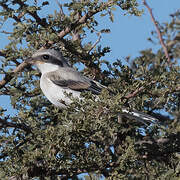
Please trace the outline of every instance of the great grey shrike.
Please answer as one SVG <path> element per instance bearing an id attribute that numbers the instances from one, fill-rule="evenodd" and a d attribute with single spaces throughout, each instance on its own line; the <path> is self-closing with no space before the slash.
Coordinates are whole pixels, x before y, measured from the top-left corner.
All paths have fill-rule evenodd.
<path id="1" fill-rule="evenodd" d="M 90 91 L 96 95 L 100 94 L 101 90 L 105 87 L 99 83 L 89 78 L 84 76 L 69 65 L 66 59 L 64 58 L 59 50 L 51 49 L 43 49 L 37 51 L 29 58 L 25 61 L 30 64 L 34 65 L 40 70 L 41 74 L 40 83 L 40 87 L 42 91 L 49 101 L 56 106 L 61 108 L 65 108 L 73 101 L 66 95 L 71 93 L 74 98 L 80 98 L 81 91 Z M 157 120 L 157 119 L 144 113 L 135 110 L 131 111 L 123 107 L 122 112 L 124 116 L 133 119 L 135 119 L 142 122 L 147 121 L 152 122 Z"/>

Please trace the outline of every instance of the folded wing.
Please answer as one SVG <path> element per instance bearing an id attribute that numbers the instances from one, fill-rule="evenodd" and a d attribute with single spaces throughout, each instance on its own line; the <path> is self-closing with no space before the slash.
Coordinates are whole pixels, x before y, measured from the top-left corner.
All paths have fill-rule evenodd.
<path id="1" fill-rule="evenodd" d="M 97 95 L 100 94 L 101 91 L 104 86 L 103 86 L 99 83 L 84 76 L 80 73 L 71 68 L 69 68 L 65 67 L 67 68 L 62 68 L 56 71 L 50 72 L 47 74 L 49 79 L 54 83 L 57 85 L 62 87 L 63 88 L 70 88 L 70 89 L 82 92 L 83 91 L 91 91 L 92 93 Z"/>

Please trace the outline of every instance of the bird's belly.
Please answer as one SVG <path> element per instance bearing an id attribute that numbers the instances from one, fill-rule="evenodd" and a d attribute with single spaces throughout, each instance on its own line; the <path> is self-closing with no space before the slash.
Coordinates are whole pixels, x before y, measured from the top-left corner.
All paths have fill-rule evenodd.
<path id="1" fill-rule="evenodd" d="M 43 81 L 40 81 L 40 85 L 41 89 L 44 94 L 52 104 L 61 108 L 64 108 L 71 103 L 72 103 L 72 100 L 66 95 L 68 94 L 72 94 L 73 97 L 78 98 L 80 97 L 80 92 L 74 91 L 70 89 L 66 89 L 56 85 L 57 84 L 52 83 L 52 81 L 48 80 L 47 80 L 45 84 Z"/>

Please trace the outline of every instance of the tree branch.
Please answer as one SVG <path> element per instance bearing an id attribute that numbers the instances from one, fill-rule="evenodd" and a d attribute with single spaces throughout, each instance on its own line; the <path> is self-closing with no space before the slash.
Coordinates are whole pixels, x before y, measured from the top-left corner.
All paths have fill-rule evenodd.
<path id="1" fill-rule="evenodd" d="M 126 99 L 129 99 L 136 96 L 138 93 L 142 92 L 145 88 L 145 86 L 143 86 L 137 89 L 133 92 L 125 96 Z M 156 81 L 154 81 L 150 82 L 147 86 L 148 86 L 152 85 L 156 83 Z"/>
<path id="2" fill-rule="evenodd" d="M 0 56 L 6 57 L 4 56 L 6 56 L 1 50 L 0 52 Z"/>
<path id="3" fill-rule="evenodd" d="M 92 46 L 88 52 L 89 53 L 93 50 L 100 41 L 101 39 L 101 32 L 98 32 L 97 35 L 98 35 L 98 39 L 96 41 Z"/>
<path id="4" fill-rule="evenodd" d="M 47 23 L 45 18 L 41 19 L 38 15 L 36 11 L 32 12 L 27 10 L 28 14 L 32 16 L 36 21 L 37 22 L 39 22 L 37 23 L 44 27 L 47 27 L 48 25 L 48 23 Z M 23 10 L 23 8 L 29 6 L 27 5 L 22 1 L 20 0 L 15 0 L 12 2 L 19 4 L 19 5 Z"/>
<path id="5" fill-rule="evenodd" d="M 148 10 L 149 12 L 153 23 L 154 23 L 156 30 L 156 31 L 158 35 L 158 37 L 160 41 L 160 43 L 164 51 L 164 52 L 169 64 L 171 63 L 170 56 L 169 56 L 167 48 L 162 37 L 162 35 L 158 26 L 158 25 L 157 21 L 156 21 L 154 16 L 152 12 L 152 10 L 147 3 L 146 0 L 143 0 L 144 7 L 145 6 Z"/>
<path id="6" fill-rule="evenodd" d="M 28 66 L 28 65 L 25 61 L 23 62 L 18 66 L 10 73 L 5 74 L 5 75 L 4 79 L 0 81 L 0 89 L 4 87 L 14 76 L 15 73 L 21 72 L 24 68 Z"/>
<path id="7" fill-rule="evenodd" d="M 58 34 L 59 38 L 62 38 L 73 30 L 77 27 L 81 25 L 82 24 L 86 23 L 88 19 L 92 17 L 92 16 L 96 14 L 102 10 L 106 7 L 111 5 L 113 2 L 114 1 L 110 1 L 106 3 L 105 3 L 95 10 L 90 11 L 83 16 L 78 20 L 73 23 L 72 23 L 70 27 L 65 27 L 67 28 L 63 30 Z"/>
<path id="8" fill-rule="evenodd" d="M 4 4 L 6 3 L 0 2 L 0 4 L 5 10 L 9 12 L 13 12 L 14 10 L 8 7 L 8 5 Z M 10 18 L 12 18 L 17 22 L 21 22 L 20 18 L 16 16 L 13 14 L 12 13 L 12 17 Z"/>
<path id="9" fill-rule="evenodd" d="M 5 128 L 9 127 L 10 128 L 18 128 L 23 130 L 28 133 L 32 132 L 31 131 L 31 128 L 22 123 L 17 123 L 9 122 L 6 120 L 4 120 L 0 118 L 0 128 Z"/>

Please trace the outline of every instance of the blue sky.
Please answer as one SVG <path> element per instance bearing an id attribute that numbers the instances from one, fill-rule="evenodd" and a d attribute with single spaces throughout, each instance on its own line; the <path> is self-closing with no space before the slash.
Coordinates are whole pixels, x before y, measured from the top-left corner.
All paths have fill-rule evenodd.
<path id="1" fill-rule="evenodd" d="M 154 50 L 158 47 L 148 41 L 147 40 L 148 37 L 151 37 L 151 31 L 155 29 L 154 25 L 151 20 L 150 16 L 146 8 L 142 5 L 142 1 L 138 0 L 139 3 L 141 8 L 144 8 L 144 14 L 140 17 L 131 16 L 127 15 L 128 16 L 123 16 L 123 12 L 119 10 L 115 14 L 115 20 L 113 24 L 111 24 L 111 34 L 106 35 L 103 39 L 105 45 L 106 44 L 110 44 L 111 46 L 112 51 L 110 55 L 110 56 L 115 58 L 120 57 L 118 58 L 123 58 L 130 55 L 130 56 L 134 57 L 138 55 L 140 51 L 147 48 L 151 48 Z M 170 18 L 169 14 L 171 14 L 175 12 L 179 7 L 180 10 L 180 1 L 178 0 L 147 0 L 148 4 L 152 8 L 154 16 L 159 23 L 169 22 Z"/>
<path id="2" fill-rule="evenodd" d="M 155 28 L 152 22 L 149 14 L 142 4 L 142 0 L 138 0 L 141 10 L 143 7 L 145 11 L 142 17 L 136 17 L 128 15 L 124 16 L 124 12 L 118 8 L 115 12 L 115 18 L 114 23 L 112 23 L 106 19 L 101 18 L 100 24 L 104 28 L 111 28 L 111 33 L 103 35 L 100 43 L 104 46 L 111 46 L 111 53 L 105 57 L 111 61 L 115 60 L 118 58 L 123 60 L 127 56 L 136 57 L 139 53 L 139 51 L 144 49 L 151 48 L 156 51 L 157 46 L 147 41 L 147 37 L 151 37 L 151 31 L 156 29 Z M 169 14 L 173 13 L 180 8 L 180 0 L 147 0 L 148 3 L 153 10 L 154 15 L 156 19 L 159 23 L 169 22 L 170 18 Z M 8 109 L 8 112 L 14 112 L 10 104 L 9 98 L 4 96 L 0 96 L 0 106 Z M 4 34 L 0 33 L 0 50 L 7 44 L 7 39 Z M 52 14 L 52 9 L 59 6 L 57 5 L 52 8 L 47 6 L 44 12 L 48 12 L 50 10 Z M 9 24 L 3 26 L 3 30 L 9 31 Z M 96 39 L 92 39 L 92 43 L 96 41 Z M 0 75 L 0 80 L 2 79 L 2 75 Z M 51 1 L 54 3 L 57 1 Z"/>

